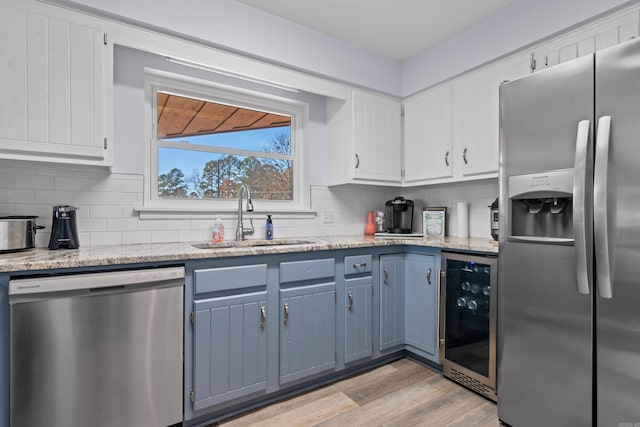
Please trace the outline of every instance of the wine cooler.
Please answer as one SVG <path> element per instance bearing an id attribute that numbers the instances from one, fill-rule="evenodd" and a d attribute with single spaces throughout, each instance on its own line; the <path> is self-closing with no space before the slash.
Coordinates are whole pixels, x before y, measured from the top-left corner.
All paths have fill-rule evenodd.
<path id="1" fill-rule="evenodd" d="M 440 287 L 440 357 L 445 376 L 496 402 L 496 315 L 497 257 L 485 256 L 472 256 L 461 254 L 443 252 Z"/>

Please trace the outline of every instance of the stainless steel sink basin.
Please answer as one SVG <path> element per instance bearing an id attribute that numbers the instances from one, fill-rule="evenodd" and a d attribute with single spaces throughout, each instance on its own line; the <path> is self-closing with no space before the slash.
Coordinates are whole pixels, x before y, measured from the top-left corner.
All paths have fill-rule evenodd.
<path id="1" fill-rule="evenodd" d="M 256 239 L 251 240 L 238 241 L 208 242 L 195 243 L 193 246 L 200 249 L 218 249 L 240 247 L 256 247 L 275 246 L 308 244 L 313 243 L 313 241 L 298 239 L 276 239 L 272 240 Z"/>

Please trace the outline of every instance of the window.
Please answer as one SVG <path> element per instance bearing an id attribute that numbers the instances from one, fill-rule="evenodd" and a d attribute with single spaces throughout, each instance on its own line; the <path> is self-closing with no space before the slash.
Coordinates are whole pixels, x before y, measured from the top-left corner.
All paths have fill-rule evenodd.
<path id="1" fill-rule="evenodd" d="M 166 73 L 146 72 L 146 82 L 151 138 L 147 185 L 149 195 L 145 197 L 148 205 L 154 207 L 222 210 L 235 209 L 239 187 L 246 183 L 251 189 L 252 198 L 260 210 L 304 209 L 301 145 L 307 107 L 302 102 L 187 78 L 168 77 Z"/>

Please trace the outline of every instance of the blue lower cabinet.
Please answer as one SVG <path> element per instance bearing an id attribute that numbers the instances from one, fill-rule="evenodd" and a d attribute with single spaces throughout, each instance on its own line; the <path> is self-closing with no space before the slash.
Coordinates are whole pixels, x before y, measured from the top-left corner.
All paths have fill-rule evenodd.
<path id="1" fill-rule="evenodd" d="M 398 254 L 396 255 L 384 255 L 380 257 L 380 349 L 381 351 L 405 345 L 404 324 L 405 323 L 404 310 L 405 303 L 404 296 L 404 254 Z"/>
<path id="2" fill-rule="evenodd" d="M 283 384 L 294 381 L 322 372 L 334 369 L 336 364 L 335 355 L 336 323 L 336 292 L 335 282 L 326 283 L 289 288 L 280 290 L 280 383 Z"/>
<path id="3" fill-rule="evenodd" d="M 345 364 L 366 358 L 371 358 L 373 351 L 373 281 L 371 276 L 351 279 L 345 279 Z"/>
<path id="4" fill-rule="evenodd" d="M 439 364 L 437 348 L 438 300 L 438 272 L 434 255 L 410 254 L 405 255 L 404 281 L 405 285 L 405 342 L 410 351 L 417 350 L 418 354 Z"/>
<path id="5" fill-rule="evenodd" d="M 220 403 L 265 390 L 267 386 L 267 334 L 266 313 L 267 303 L 266 292 L 249 293 L 194 301 L 194 381 L 193 410 L 197 411 Z"/>

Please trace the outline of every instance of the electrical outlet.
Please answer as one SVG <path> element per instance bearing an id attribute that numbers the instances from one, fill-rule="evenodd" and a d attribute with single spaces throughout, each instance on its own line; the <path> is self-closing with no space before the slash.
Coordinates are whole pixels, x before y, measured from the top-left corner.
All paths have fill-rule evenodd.
<path id="1" fill-rule="evenodd" d="M 335 219 L 335 210 L 331 209 L 326 209 L 328 210 L 323 210 L 322 215 L 322 220 L 323 224 L 330 224 L 334 223 Z"/>

